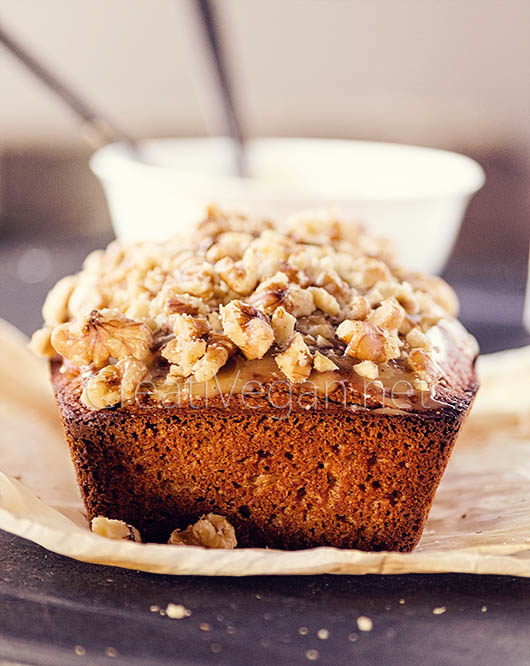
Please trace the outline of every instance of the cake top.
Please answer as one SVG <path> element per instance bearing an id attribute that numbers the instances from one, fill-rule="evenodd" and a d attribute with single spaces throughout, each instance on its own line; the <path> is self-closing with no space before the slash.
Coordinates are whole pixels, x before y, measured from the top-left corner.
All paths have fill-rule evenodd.
<path id="1" fill-rule="evenodd" d="M 87 256 L 81 273 L 61 279 L 50 292 L 43 307 L 44 327 L 33 335 L 32 348 L 47 357 L 61 356 L 66 369 L 83 374 L 82 402 L 95 410 L 134 400 L 141 383 L 150 382 L 160 400 L 172 387 L 210 381 L 235 363 L 240 367 L 261 359 L 267 360 L 275 375 L 293 384 L 302 384 L 316 375 L 347 371 L 370 382 L 398 369 L 409 374 L 417 391 L 428 391 L 439 375 L 431 333 L 442 321 L 454 321 L 459 306 L 454 292 L 442 279 L 403 269 L 397 264 L 389 244 L 369 235 L 361 226 L 342 222 L 330 216 L 300 214 L 285 221 L 280 230 L 270 222 L 223 212 L 212 206 L 189 238 L 174 238 L 165 243 L 112 244 Z"/>

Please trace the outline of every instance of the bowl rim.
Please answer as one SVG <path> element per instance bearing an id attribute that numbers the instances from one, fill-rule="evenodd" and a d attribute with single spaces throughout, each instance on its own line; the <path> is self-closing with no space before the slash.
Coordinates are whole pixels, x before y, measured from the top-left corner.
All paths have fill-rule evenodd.
<path id="1" fill-rule="evenodd" d="M 467 176 L 458 187 L 438 187 L 416 194 L 406 190 L 401 193 L 375 195 L 371 193 L 339 194 L 312 191 L 301 183 L 280 183 L 228 175 L 200 174 L 142 160 L 123 142 L 110 143 L 96 150 L 90 160 L 90 168 L 99 179 L 110 184 L 121 181 L 139 180 L 170 184 L 174 191 L 182 189 L 187 195 L 204 196 L 205 189 L 219 191 L 219 196 L 265 200 L 273 200 L 279 197 L 283 200 L 290 201 L 313 202 L 328 201 L 332 198 L 336 205 L 346 202 L 372 203 L 407 202 L 470 196 L 482 188 L 486 179 L 485 172 L 478 162 L 464 154 L 443 149 L 401 143 L 347 139 L 283 137 L 256 137 L 248 140 L 249 150 L 257 150 L 266 145 L 282 144 L 287 147 L 307 146 L 316 150 L 324 150 L 328 147 L 333 148 L 361 147 L 365 150 L 399 152 L 437 159 L 452 160 L 467 171 Z M 186 147 L 211 145 L 213 150 L 217 146 L 226 150 L 233 141 L 228 137 L 213 136 L 209 137 L 170 137 L 140 140 L 138 144 L 141 156 L 142 147 L 151 148 L 163 144 L 181 145 Z"/>

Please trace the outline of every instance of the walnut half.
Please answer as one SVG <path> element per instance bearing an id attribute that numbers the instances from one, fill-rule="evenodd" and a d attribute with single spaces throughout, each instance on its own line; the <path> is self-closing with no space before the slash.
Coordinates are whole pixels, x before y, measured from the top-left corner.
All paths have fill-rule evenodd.
<path id="1" fill-rule="evenodd" d="M 173 531 L 169 539 L 168 543 L 174 545 L 188 545 L 219 549 L 234 549 L 237 545 L 237 541 L 234 528 L 225 517 L 214 513 L 210 513 L 203 516 L 195 523 L 184 530 L 177 530 Z"/>
<path id="2" fill-rule="evenodd" d="M 94 310 L 79 324 L 72 322 L 65 323 L 55 327 L 51 336 L 51 344 L 57 353 L 78 366 L 85 366 L 93 363 L 97 368 L 105 365 L 111 356 L 117 359 L 132 357 L 140 361 L 146 361 L 150 355 L 150 348 L 153 341 L 153 336 L 151 330 L 147 325 L 130 320 L 117 310 L 104 309 L 100 311 Z"/>

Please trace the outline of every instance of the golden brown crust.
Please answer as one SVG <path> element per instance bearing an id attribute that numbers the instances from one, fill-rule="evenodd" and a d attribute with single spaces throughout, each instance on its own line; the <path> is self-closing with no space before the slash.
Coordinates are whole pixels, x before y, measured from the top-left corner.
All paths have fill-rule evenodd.
<path id="1" fill-rule="evenodd" d="M 310 397 L 307 410 L 302 389 L 279 384 L 265 397 L 232 395 L 228 406 L 223 395 L 177 407 L 143 406 L 139 404 L 96 411 L 89 410 L 80 402 L 81 382 L 79 376 L 60 372 L 60 363 L 52 363 L 52 381 L 89 519 L 99 514 L 120 519 L 139 528 L 144 540 L 165 541 L 175 528 L 184 527 L 211 510 L 224 516 L 234 525 L 240 546 L 264 546 L 291 549 L 327 545 L 368 550 L 410 550 L 416 545 L 459 430 L 478 387 L 472 361 L 457 352 L 448 360 L 446 380 L 438 386 L 439 405 L 419 411 L 394 411 L 345 407 L 343 402 Z M 348 406 L 360 399 L 350 392 Z"/>

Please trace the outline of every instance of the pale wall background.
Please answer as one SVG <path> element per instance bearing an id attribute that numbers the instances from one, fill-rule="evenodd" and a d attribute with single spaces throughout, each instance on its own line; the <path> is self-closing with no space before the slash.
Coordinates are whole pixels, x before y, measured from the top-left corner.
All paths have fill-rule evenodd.
<path id="1" fill-rule="evenodd" d="M 470 210 L 456 256 L 474 264 L 501 257 L 506 269 L 521 271 L 528 237 L 530 198 L 530 1 L 524 0 L 218 0 L 216 6 L 223 29 L 246 131 L 254 135 L 343 136 L 397 141 L 453 148 L 470 154 L 484 163 L 490 182 Z M 67 81 L 135 137 L 207 133 L 193 82 L 193 55 L 182 31 L 182 0 L 0 0 L 0 22 Z M 66 233 L 81 223 L 87 228 L 103 228 L 108 224 L 101 192 L 86 168 L 87 149 L 81 139 L 77 121 L 0 47 L 0 151 L 3 155 L 3 189 L 4 217 L 36 226 L 62 224 Z M 491 242 L 475 245 L 486 236 Z"/>

